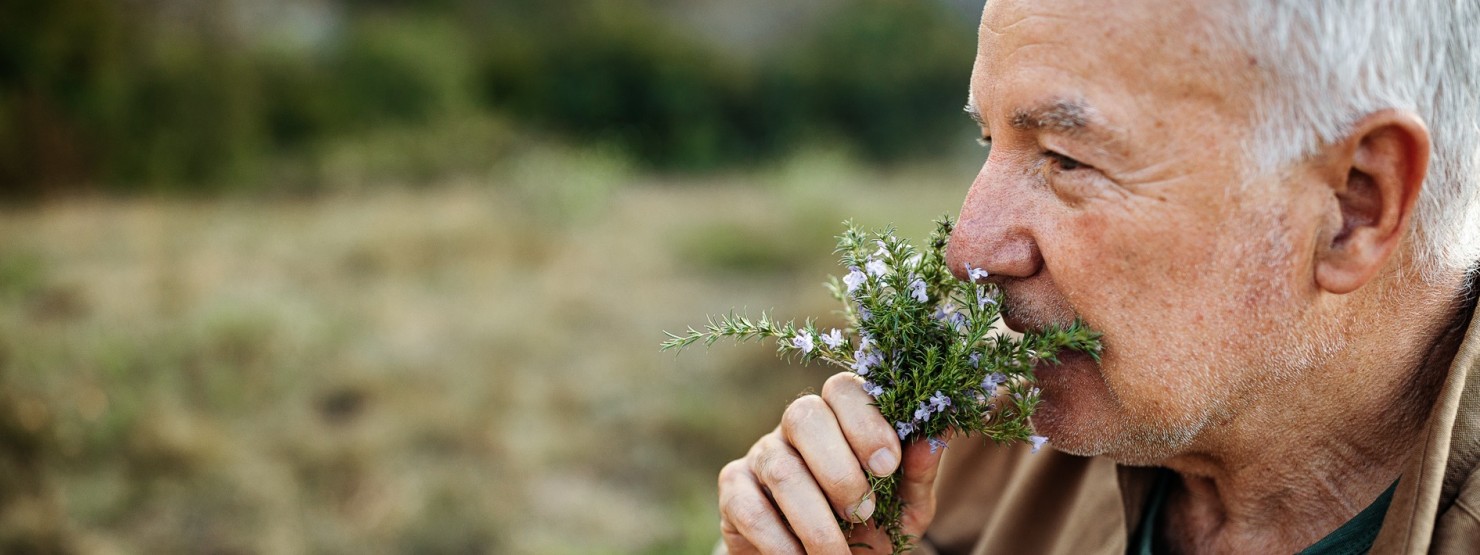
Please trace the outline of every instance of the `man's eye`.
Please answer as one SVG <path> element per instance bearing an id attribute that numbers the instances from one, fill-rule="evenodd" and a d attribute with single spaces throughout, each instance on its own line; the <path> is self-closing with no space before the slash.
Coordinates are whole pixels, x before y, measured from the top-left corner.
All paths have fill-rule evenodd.
<path id="1" fill-rule="evenodd" d="M 1071 171 L 1089 167 L 1072 158 L 1052 151 L 1045 151 L 1045 156 L 1049 158 L 1054 164 L 1058 166 L 1057 170 L 1064 171 Z"/>

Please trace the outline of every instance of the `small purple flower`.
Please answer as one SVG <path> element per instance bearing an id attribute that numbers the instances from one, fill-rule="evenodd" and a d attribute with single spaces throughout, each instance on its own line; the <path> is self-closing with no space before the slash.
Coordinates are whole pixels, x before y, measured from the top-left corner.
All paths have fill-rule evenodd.
<path id="1" fill-rule="evenodd" d="M 863 384 L 863 390 L 876 399 L 882 396 L 884 392 L 883 387 L 872 382 L 866 381 Z"/>
<path id="2" fill-rule="evenodd" d="M 1030 435 L 1027 440 L 1032 443 L 1032 448 L 1031 453 L 1036 454 L 1048 440 L 1048 438 L 1044 436 L 1034 435 Z"/>
<path id="3" fill-rule="evenodd" d="M 833 328 L 829 333 L 821 337 L 821 341 L 830 348 L 836 349 L 841 346 L 844 342 L 841 332 L 837 328 Z"/>
<path id="4" fill-rule="evenodd" d="M 958 312 L 953 315 L 952 324 L 958 332 L 964 334 L 969 330 L 970 320 L 963 314 Z"/>
<path id="5" fill-rule="evenodd" d="M 916 278 L 909 283 L 910 293 L 911 295 L 916 301 L 924 303 L 928 300 L 927 291 L 926 292 L 927 285 L 922 279 Z"/>
<path id="6" fill-rule="evenodd" d="M 914 431 L 914 427 L 912 423 L 906 422 L 895 422 L 896 430 L 900 440 L 905 439 L 908 435 Z"/>
<path id="7" fill-rule="evenodd" d="M 967 270 L 969 281 L 974 282 L 988 277 L 989 276 L 988 272 L 981 268 L 974 268 L 970 263 L 966 263 L 965 266 Z"/>
<path id="8" fill-rule="evenodd" d="M 981 354 L 977 352 L 972 352 L 968 359 L 971 365 L 976 368 L 980 368 Z"/>
<path id="9" fill-rule="evenodd" d="M 876 277 L 881 277 L 888 272 L 888 268 L 883 261 L 870 257 L 865 265 L 865 270 L 867 273 Z"/>
<path id="10" fill-rule="evenodd" d="M 936 391 L 934 395 L 928 400 L 935 412 L 944 412 L 946 408 L 952 405 L 951 399 L 940 391 Z"/>
<path id="11" fill-rule="evenodd" d="M 914 420 L 922 422 L 928 422 L 932 413 L 930 406 L 923 402 L 921 402 L 914 414 Z"/>
<path id="12" fill-rule="evenodd" d="M 866 322 L 872 319 L 872 312 L 866 307 L 860 306 L 858 311 L 860 320 Z"/>
<path id="13" fill-rule="evenodd" d="M 892 255 L 887 249 L 886 243 L 881 240 L 876 240 L 877 250 L 870 256 L 889 259 Z"/>
<path id="14" fill-rule="evenodd" d="M 977 304 L 978 310 L 982 310 L 989 304 L 996 304 L 996 301 L 992 294 L 991 296 L 985 287 L 979 286 L 977 288 Z"/>
<path id="15" fill-rule="evenodd" d="M 866 282 L 867 278 L 865 274 L 856 267 L 852 267 L 847 275 L 843 279 L 848 294 L 852 294 L 861 286 Z"/>
<path id="16" fill-rule="evenodd" d="M 793 347 L 800 350 L 804 353 L 810 353 L 814 346 L 812 335 L 805 331 L 798 331 L 791 341 Z"/>
<path id="17" fill-rule="evenodd" d="M 860 347 L 863 349 L 868 349 L 874 345 L 874 341 L 870 334 L 865 330 L 860 330 Z"/>
<path id="18" fill-rule="evenodd" d="M 938 450 L 946 448 L 947 442 L 938 438 L 932 437 L 928 439 L 928 443 L 930 447 L 930 452 L 934 455 Z"/>
<path id="19" fill-rule="evenodd" d="M 861 348 L 854 352 L 855 363 L 851 366 L 857 374 L 861 376 L 866 376 L 870 372 L 871 368 L 882 362 L 881 358 L 876 352 L 868 351 Z"/>
<path id="20" fill-rule="evenodd" d="M 948 301 L 942 304 L 933 315 L 935 319 L 943 321 L 950 321 L 957 313 L 957 308 L 952 302 Z"/>
<path id="21" fill-rule="evenodd" d="M 982 389 L 990 394 L 994 394 L 997 388 L 1006 381 L 1007 377 L 1001 373 L 992 373 L 984 378 L 981 385 Z"/>

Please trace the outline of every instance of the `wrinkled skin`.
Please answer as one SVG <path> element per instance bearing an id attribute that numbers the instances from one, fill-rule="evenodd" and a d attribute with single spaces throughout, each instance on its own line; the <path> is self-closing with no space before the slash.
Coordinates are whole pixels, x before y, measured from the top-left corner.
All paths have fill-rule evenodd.
<path id="1" fill-rule="evenodd" d="M 1033 423 L 1057 450 L 1173 469 L 1182 478 L 1169 494 L 1162 545 L 1190 552 L 1294 552 L 1312 543 L 1359 511 L 1398 476 L 1403 452 L 1413 443 L 1459 337 L 1445 332 L 1458 317 L 1462 274 L 1419 283 L 1412 276 L 1410 218 L 1428 166 L 1429 136 L 1425 123 L 1410 111 L 1388 110 L 1360 116 L 1349 137 L 1267 176 L 1251 170 L 1244 150 L 1251 134 L 1249 91 L 1260 86 L 1259 59 L 1199 38 L 1214 16 L 1195 2 L 1037 0 L 987 3 L 967 103 L 992 146 L 964 201 L 947 259 L 963 280 L 966 264 L 987 269 L 1006 294 L 1007 325 L 1020 331 L 1079 317 L 1104 334 L 1103 362 L 1070 354 L 1061 365 L 1037 368 L 1044 401 Z M 935 507 L 928 488 L 938 459 L 899 443 L 849 375 L 839 374 L 819 396 L 802 397 L 785 411 L 781 425 L 720 475 L 720 497 L 725 546 L 732 552 L 847 552 L 849 542 L 878 542 L 876 534 L 844 539 L 831 519 L 852 513 L 867 490 L 861 470 L 880 448 L 903 458 L 915 491 L 907 518 L 913 531 L 925 530 Z"/>

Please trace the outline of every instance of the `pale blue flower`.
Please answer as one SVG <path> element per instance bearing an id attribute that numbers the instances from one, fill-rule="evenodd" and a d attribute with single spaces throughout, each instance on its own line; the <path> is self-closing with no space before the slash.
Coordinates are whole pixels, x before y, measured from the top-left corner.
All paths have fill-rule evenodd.
<path id="1" fill-rule="evenodd" d="M 863 349 L 868 349 L 874 345 L 875 343 L 873 339 L 869 333 L 865 330 L 860 330 L 860 347 Z"/>
<path id="2" fill-rule="evenodd" d="M 829 333 L 821 337 L 821 341 L 830 348 L 836 349 L 844 343 L 844 340 L 839 329 L 833 327 Z"/>
<path id="3" fill-rule="evenodd" d="M 884 390 L 882 386 L 866 380 L 863 384 L 863 390 L 876 399 L 880 397 L 884 394 Z"/>
<path id="4" fill-rule="evenodd" d="M 877 250 L 870 256 L 888 259 L 893 255 L 888 250 L 885 242 L 881 240 L 876 240 Z"/>
<path id="5" fill-rule="evenodd" d="M 851 366 L 857 374 L 861 376 L 866 376 L 870 372 L 872 367 L 876 366 L 883 360 L 877 352 L 869 351 L 863 349 L 859 349 L 854 352 L 855 363 Z"/>
<path id="6" fill-rule="evenodd" d="M 862 286 L 866 282 L 867 278 L 865 274 L 856 267 L 852 267 L 847 275 L 843 279 L 848 294 L 852 294 Z"/>
<path id="7" fill-rule="evenodd" d="M 938 438 L 932 437 L 928 439 L 928 443 L 930 447 L 930 452 L 934 455 L 938 450 L 946 448 L 947 442 Z"/>
<path id="8" fill-rule="evenodd" d="M 922 422 L 928 422 L 932 413 L 930 406 L 923 402 L 921 402 L 914 414 L 914 420 Z"/>
<path id="9" fill-rule="evenodd" d="M 881 260 L 870 257 L 864 266 L 867 273 L 876 277 L 881 277 L 887 273 L 888 271 L 887 265 Z"/>
<path id="10" fill-rule="evenodd" d="M 792 339 L 791 343 L 795 348 L 800 350 L 804 353 L 809 353 L 814 347 L 813 339 L 811 334 L 805 331 L 798 331 L 796 335 Z"/>
<path id="11" fill-rule="evenodd" d="M 980 368 L 981 353 L 974 352 L 968 358 L 969 362 L 972 366 L 976 368 Z"/>
<path id="12" fill-rule="evenodd" d="M 1007 376 L 1001 373 L 992 373 L 984 378 L 981 385 L 982 389 L 989 393 L 994 393 L 999 386 L 1007 381 Z"/>
<path id="13" fill-rule="evenodd" d="M 944 412 L 946 408 L 952 405 L 951 399 L 940 391 L 936 391 L 934 395 L 928 400 L 935 412 Z"/>
<path id="14" fill-rule="evenodd" d="M 859 316 L 860 320 L 866 322 L 872 319 L 873 313 L 866 307 L 859 306 Z"/>
<path id="15" fill-rule="evenodd" d="M 914 431 L 914 427 L 912 423 L 906 422 L 895 422 L 896 430 L 900 440 L 905 439 L 908 435 Z"/>
<path id="16" fill-rule="evenodd" d="M 922 279 L 916 278 L 909 283 L 910 295 L 917 301 L 923 303 L 928 300 L 926 283 Z"/>
<path id="17" fill-rule="evenodd" d="M 978 286 L 976 289 L 977 297 L 977 309 L 980 310 L 984 309 L 989 304 L 997 304 L 994 296 L 989 294 L 986 288 L 982 286 Z"/>
<path id="18" fill-rule="evenodd" d="M 1032 443 L 1031 453 L 1037 453 L 1048 440 L 1048 438 L 1044 436 L 1034 435 L 1030 435 L 1027 440 Z"/>
<path id="19" fill-rule="evenodd" d="M 969 281 L 974 282 L 988 277 L 989 276 L 988 272 L 981 268 L 974 268 L 970 263 L 966 263 L 965 266 L 967 270 Z"/>

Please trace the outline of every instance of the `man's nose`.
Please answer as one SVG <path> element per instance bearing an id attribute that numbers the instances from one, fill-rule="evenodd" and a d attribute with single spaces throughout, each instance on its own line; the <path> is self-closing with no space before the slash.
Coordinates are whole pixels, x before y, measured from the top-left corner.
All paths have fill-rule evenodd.
<path id="1" fill-rule="evenodd" d="M 946 260 L 951 271 L 960 279 L 968 280 L 967 265 L 986 270 L 994 281 L 1030 277 L 1038 272 L 1043 264 L 1031 224 L 1034 213 L 1030 204 L 1032 192 L 1014 180 L 1012 171 L 1002 167 L 995 167 L 992 160 L 988 160 L 979 172 L 968 193 L 949 241 Z"/>

